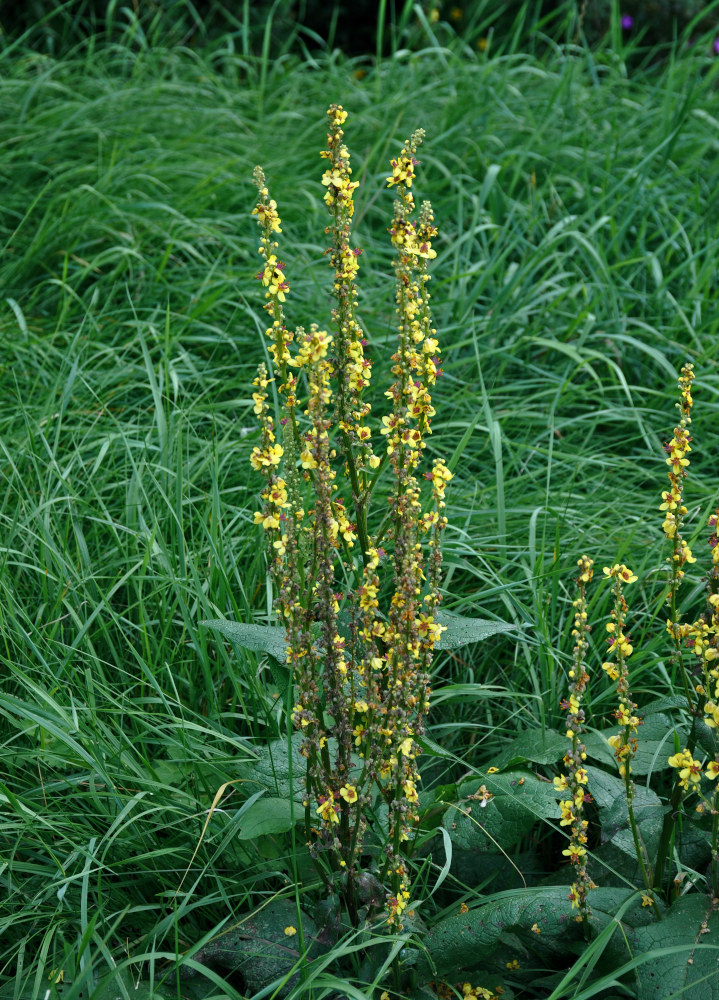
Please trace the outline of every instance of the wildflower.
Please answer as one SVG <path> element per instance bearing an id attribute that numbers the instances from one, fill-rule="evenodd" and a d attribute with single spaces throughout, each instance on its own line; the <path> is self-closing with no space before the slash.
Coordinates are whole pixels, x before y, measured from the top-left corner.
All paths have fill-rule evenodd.
<path id="1" fill-rule="evenodd" d="M 684 576 L 684 565 L 696 561 L 681 534 L 683 520 L 687 510 L 683 502 L 683 488 L 690 460 L 686 457 L 691 450 L 689 429 L 693 400 L 691 389 L 694 378 L 693 365 L 687 363 L 682 367 L 678 381 L 682 399 L 677 405 L 681 414 L 680 422 L 675 427 L 671 441 L 664 445 L 670 488 L 661 492 L 663 502 L 658 509 L 666 512 L 662 526 L 666 537 L 672 544 L 672 551 L 667 560 L 669 564 L 669 584 L 667 599 L 671 614 L 669 627 L 674 643 L 673 659 L 681 665 L 682 659 L 679 630 L 680 626 L 677 602 L 679 585 Z"/>
<path id="2" fill-rule="evenodd" d="M 668 762 L 670 766 L 678 770 L 679 786 L 686 791 L 690 790 L 692 785 L 698 785 L 701 779 L 701 763 L 693 758 L 689 750 L 686 749 L 669 757 Z"/>
<path id="3" fill-rule="evenodd" d="M 324 821 L 333 824 L 339 823 L 339 816 L 337 812 L 332 798 L 328 798 L 323 800 L 322 800 L 316 812 Z"/>
<path id="4" fill-rule="evenodd" d="M 570 828 L 570 841 L 567 849 L 562 852 L 577 869 L 577 878 L 573 887 L 580 920 L 587 920 L 591 912 L 587 899 L 588 890 L 594 885 L 588 875 L 585 860 L 586 851 L 583 846 L 587 839 L 586 833 L 588 822 L 583 817 L 583 806 L 587 796 L 584 787 L 588 781 L 588 773 L 581 763 L 586 757 L 586 749 L 581 740 L 585 717 L 581 704 L 589 678 L 585 665 L 588 642 L 587 636 L 590 629 L 587 620 L 586 588 L 593 578 L 593 562 L 584 554 L 577 562 L 579 573 L 577 578 L 578 596 L 574 603 L 574 626 L 571 632 L 575 640 L 572 668 L 569 673 L 571 684 L 568 698 L 562 701 L 562 708 L 568 712 L 566 734 L 571 743 L 571 748 L 563 759 L 568 772 L 554 777 L 553 781 L 556 791 L 568 792 L 569 796 L 559 801 L 560 826 Z"/>
<path id="5" fill-rule="evenodd" d="M 297 931 L 295 927 L 291 925 L 284 928 L 284 934 L 289 937 L 296 935 Z"/>
<path id="6" fill-rule="evenodd" d="M 346 802 L 351 804 L 357 801 L 358 797 L 356 788 L 352 785 L 345 785 L 340 788 L 340 795 Z"/>
<path id="7" fill-rule="evenodd" d="M 621 26 L 624 31 L 628 31 L 632 29 L 634 25 L 634 20 L 633 15 L 625 14 L 621 16 L 620 22 Z"/>
<path id="8" fill-rule="evenodd" d="M 516 958 L 506 963 L 506 968 L 513 971 L 521 968 L 520 963 Z"/>
<path id="9" fill-rule="evenodd" d="M 391 407 L 380 428 L 386 442 L 386 458 L 374 453 L 367 395 L 372 367 L 357 310 L 361 249 L 352 245 L 351 228 L 357 184 L 342 135 L 348 112 L 335 103 L 327 111 L 329 123 L 322 184 L 329 217 L 329 258 L 335 302 L 329 330 L 314 324 L 289 330 L 284 311 L 292 293 L 276 238 L 283 229 L 261 168 L 254 170 L 259 199 L 253 211 L 260 228 L 261 280 L 270 321 L 265 333 L 274 371 L 259 368 L 252 399 L 262 435 L 249 460 L 264 479 L 262 508 L 253 517 L 266 533 L 278 617 L 286 626 L 287 663 L 299 692 L 290 719 L 303 736 L 300 751 L 307 762 L 304 794 L 309 852 L 320 865 L 329 854 L 333 869 L 346 869 L 348 880 L 356 876 L 366 822 L 361 810 L 347 807 L 367 800 L 373 784 L 386 801 L 386 840 L 381 875 L 391 882 L 386 899 L 388 924 L 400 930 L 411 893 L 400 849 L 418 818 L 420 741 L 430 697 L 429 675 L 433 651 L 444 630 L 439 620 L 445 493 L 452 476 L 442 458 L 433 458 L 429 472 L 422 467 L 427 436 L 432 432 L 432 388 L 441 373 L 437 331 L 432 325 L 427 270 L 438 234 L 430 204 L 425 202 L 416 213 L 412 194 L 423 131 L 415 132 L 392 162 L 389 185 L 397 195 L 390 233 L 395 252 L 398 347 L 391 360 Z M 390 558 L 369 535 L 368 503 L 382 473 L 392 476 L 389 504 L 394 550 Z M 276 429 L 268 404 L 268 384 L 274 380 L 282 417 Z M 363 770 L 357 775 L 353 753 L 363 758 Z M 349 501 L 345 504 L 339 482 L 342 476 Z"/>
<path id="10" fill-rule="evenodd" d="M 562 850 L 563 855 L 568 857 L 572 864 L 576 864 L 579 859 L 586 855 L 586 849 L 580 844 L 570 843 L 567 849 Z"/>

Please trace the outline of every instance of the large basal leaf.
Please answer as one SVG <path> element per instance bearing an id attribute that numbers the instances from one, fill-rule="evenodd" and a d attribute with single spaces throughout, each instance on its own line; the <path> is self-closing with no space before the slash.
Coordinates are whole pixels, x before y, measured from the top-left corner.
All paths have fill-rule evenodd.
<path id="1" fill-rule="evenodd" d="M 630 830 L 624 780 L 617 776 L 590 765 L 587 769 L 588 779 L 587 789 L 596 803 L 601 827 L 600 845 L 592 852 L 591 871 L 596 880 L 602 884 L 640 878 L 640 873 L 633 836 Z M 655 858 L 666 808 L 654 791 L 641 784 L 636 784 L 633 805 L 641 842 L 645 845 L 650 862 Z"/>
<path id="2" fill-rule="evenodd" d="M 304 794 L 307 760 L 301 755 L 300 750 L 303 739 L 302 733 L 293 733 L 291 740 L 291 770 L 287 739 L 270 740 L 266 744 L 257 747 L 257 759 L 250 764 L 242 764 L 239 769 L 240 776 L 246 779 L 253 791 L 260 787 L 266 789 L 271 796 L 287 800 L 292 796 L 296 803 L 301 803 Z"/>
<path id="3" fill-rule="evenodd" d="M 669 716 L 661 713 L 646 716 L 638 731 L 638 745 L 637 752 L 632 762 L 632 773 L 635 778 L 663 770 L 669 769 L 668 759 L 674 752 L 674 735 L 675 731 L 681 746 L 686 746 L 687 735 L 684 728 L 675 725 Z M 619 732 L 619 726 L 612 726 L 600 732 L 590 732 L 582 737 L 589 757 L 616 769 L 616 760 L 612 749 L 607 742 L 607 738 Z"/>
<path id="4" fill-rule="evenodd" d="M 86 985 L 81 986 L 64 975 L 62 979 L 56 982 L 50 981 L 43 995 L 44 1000 L 62 1000 L 70 993 L 79 1000 L 87 1000 L 92 994 L 93 1000 L 166 1000 L 173 995 L 173 989 L 167 984 L 159 985 L 157 976 L 153 985 L 143 979 L 137 980 L 132 970 L 117 968 L 109 975 L 102 977 L 99 983 L 95 986 L 90 976 Z M 0 988 L 0 1000 L 28 1000 L 37 994 L 30 985 L 18 995 L 14 989 L 15 985 L 12 980 Z M 62 970 L 56 970 L 58 976 Z"/>
<path id="5" fill-rule="evenodd" d="M 517 626 L 511 623 L 458 616 L 442 611 L 437 613 L 437 620 L 441 625 L 446 627 L 434 648 L 440 650 L 454 649 L 475 642 L 481 641 L 503 633 L 517 630 Z"/>
<path id="6" fill-rule="evenodd" d="M 244 992 L 251 996 L 292 972 L 299 962 L 299 934 L 288 935 L 285 929 L 298 926 L 297 906 L 291 900 L 274 900 L 254 914 L 231 928 L 203 947 L 192 956 L 193 962 L 221 971 L 225 975 L 240 973 L 244 980 Z M 318 928 L 309 915 L 302 913 L 302 927 L 307 959 L 314 958 L 325 950 Z M 299 974 L 294 971 L 286 985 L 274 996 L 283 996 L 297 984 Z M 187 964 L 183 969 L 183 977 L 187 978 L 199 973 Z"/>
<path id="7" fill-rule="evenodd" d="M 463 782 L 459 789 L 460 799 L 458 809 L 448 808 L 442 822 L 457 849 L 494 853 L 499 848 L 508 850 L 525 836 L 539 819 L 558 817 L 557 794 L 552 783 L 539 778 L 531 772 L 517 771 L 503 774 L 489 775 Z M 482 784 L 493 797 L 486 801 L 481 796 L 480 788 Z"/>
<path id="8" fill-rule="evenodd" d="M 301 803 L 304 797 L 307 763 L 300 750 L 304 737 L 300 731 L 291 735 L 291 759 L 288 753 L 288 743 L 286 739 L 274 740 L 256 748 L 257 759 L 249 763 L 242 763 L 238 769 L 240 776 L 244 778 L 253 791 L 264 787 L 271 796 L 288 801 L 292 797 L 296 803 Z M 361 773 L 363 765 L 359 757 L 353 755 L 350 777 L 356 780 Z M 327 743 L 330 759 L 334 759 L 337 747 L 336 739 L 330 738 Z"/>
<path id="9" fill-rule="evenodd" d="M 683 997 L 687 1000 L 719 1000 L 719 914 L 713 905 L 710 897 L 698 893 L 682 897 L 673 904 L 662 921 L 637 930 L 638 954 L 647 954 L 649 960 L 637 969 L 637 1000 L 665 1000 L 669 997 Z M 653 950 L 684 946 L 685 950 L 665 955 L 650 956 Z"/>
<path id="10" fill-rule="evenodd" d="M 511 931 L 528 932 L 532 938 L 531 927 L 536 924 L 540 932 L 539 941 L 550 936 L 560 937 L 570 951 L 573 942 L 582 939 L 582 931 L 568 898 L 568 886 L 545 886 L 519 892 L 505 893 L 464 913 L 454 914 L 438 922 L 423 938 L 423 946 L 428 954 L 420 953 L 417 966 L 421 982 L 434 976 L 455 975 L 461 970 L 475 968 L 486 963 L 502 935 Z M 597 889 L 591 895 L 592 908 L 599 925 L 606 924 L 633 892 L 625 889 Z"/>
<path id="11" fill-rule="evenodd" d="M 201 625 L 218 631 L 228 639 L 251 651 L 267 653 L 280 663 L 284 663 L 286 659 L 286 639 L 284 627 L 276 626 L 266 626 L 240 623 L 225 619 L 202 620 Z"/>
<path id="12" fill-rule="evenodd" d="M 602 830 L 602 838 L 604 842 L 615 837 L 618 832 L 629 828 L 629 823 L 624 780 L 599 768 L 590 766 L 586 768 L 588 777 L 587 789 L 597 804 Z M 636 819 L 644 838 L 648 840 L 657 835 L 662 826 L 665 807 L 661 800 L 655 792 L 644 785 L 635 783 L 633 806 Z"/>
<path id="13" fill-rule="evenodd" d="M 491 760 L 491 764 L 501 770 L 529 762 L 546 765 L 552 764 L 562 759 L 572 745 L 564 734 L 548 729 L 534 729 L 522 733 Z"/>
<path id="14" fill-rule="evenodd" d="M 280 626 L 267 626 L 235 622 L 227 619 L 202 620 L 201 625 L 218 631 L 228 639 L 251 651 L 267 653 L 281 663 L 286 662 L 286 637 L 284 628 Z M 439 650 L 453 649 L 511 631 L 516 631 L 517 626 L 511 623 L 458 616 L 443 612 L 438 612 L 437 619 L 446 629 L 434 647 Z M 346 623 L 341 615 L 339 625 L 340 632 L 346 631 Z"/>
<path id="15" fill-rule="evenodd" d="M 294 822 L 298 822 L 304 818 L 304 811 L 296 807 L 294 811 L 294 821 L 293 819 L 291 802 L 287 799 L 265 796 L 253 803 L 242 815 L 239 831 L 237 835 L 241 840 L 248 840 L 271 834 L 281 834 L 290 830 Z"/>

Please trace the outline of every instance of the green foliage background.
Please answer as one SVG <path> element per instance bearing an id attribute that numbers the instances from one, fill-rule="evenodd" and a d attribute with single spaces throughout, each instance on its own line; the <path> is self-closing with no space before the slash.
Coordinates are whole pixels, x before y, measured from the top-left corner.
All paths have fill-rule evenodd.
<path id="1" fill-rule="evenodd" d="M 664 539 L 656 506 L 666 477 L 662 446 L 674 426 L 675 372 L 688 357 L 698 372 L 689 501 L 692 548 L 700 561 L 683 595 L 688 616 L 699 608 L 706 516 L 717 505 L 716 434 L 719 394 L 717 79 L 709 38 L 688 48 L 688 35 L 657 53 L 615 29 L 594 47 L 557 44 L 538 31 L 495 32 L 485 52 L 411 9 L 412 46 L 396 46 L 382 62 L 275 44 L 266 22 L 194 47 L 114 8 L 121 31 L 113 41 L 59 31 L 54 48 L 37 34 L 5 36 L 0 68 L 1 274 L 0 325 L 0 736 L 0 988 L 17 997 L 44 997 L 52 970 L 65 969 L 68 1000 L 139 978 L 159 995 L 187 995 L 177 962 L 280 891 L 300 915 L 310 870 L 303 846 L 277 831 L 249 841 L 240 834 L 255 801 L 257 754 L 287 733 L 277 666 L 199 626 L 204 619 L 268 622 L 264 556 L 252 520 L 258 484 L 247 459 L 256 435 L 249 384 L 264 350 L 253 219 L 252 167 L 262 162 L 281 210 L 293 322 L 327 321 L 329 303 L 320 158 L 328 99 L 343 103 L 359 191 L 355 239 L 363 247 L 360 306 L 374 358 L 377 398 L 388 382 L 395 310 L 386 231 L 392 204 L 384 183 L 389 159 L 414 127 L 427 129 L 418 192 L 432 199 L 440 228 L 431 294 L 444 357 L 431 450 L 448 458 L 455 474 L 448 506 L 446 609 L 515 626 L 515 630 L 437 656 L 424 784 L 436 827 L 417 864 L 426 893 L 437 887 L 421 918 L 441 929 L 465 898 L 474 906 L 490 897 L 519 938 L 498 938 L 504 958 L 529 947 L 511 864 L 492 881 L 479 852 L 458 870 L 447 861 L 445 803 L 463 797 L 460 779 L 499 760 L 551 775 L 554 757 L 514 744 L 525 730 L 561 730 L 576 558 L 585 551 L 601 565 L 625 560 L 641 578 L 632 597 L 634 699 L 671 715 L 651 732 L 660 746 L 647 765 L 655 774 L 664 733 L 680 718 L 663 630 Z M 554 952 L 547 942 L 505 995 L 591 996 L 610 989 L 578 945 Z M 344 937 L 315 967 L 317 997 L 374 980 L 362 957 L 387 947 L 379 937 L 368 943 Z M 508 853 L 531 887 L 557 872 L 561 836 L 549 820 L 527 835 L 521 821 Z M 603 729 L 615 697 L 600 675 L 603 635 L 597 625 L 589 706 L 591 724 Z M 227 996 L 243 995 L 248 975 L 239 968 L 207 980 Z M 646 974 L 631 968 L 618 995 L 653 996 Z M 622 869 L 606 912 L 628 906 L 633 873 Z M 631 921 L 646 949 L 685 945 Z M 607 615 L 608 592 L 596 585 L 590 604 L 594 622 Z M 521 25 L 534 25 L 532 5 L 523 6 Z M 181 14 L 191 26 L 198 9 L 184 3 Z M 576 11 L 563 10 L 566 38 Z"/>

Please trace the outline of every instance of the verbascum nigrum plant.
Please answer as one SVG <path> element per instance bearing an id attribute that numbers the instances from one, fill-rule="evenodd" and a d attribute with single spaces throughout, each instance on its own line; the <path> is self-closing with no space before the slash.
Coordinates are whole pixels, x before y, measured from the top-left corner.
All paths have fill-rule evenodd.
<path id="1" fill-rule="evenodd" d="M 612 585 L 611 609 L 606 627 L 608 648 L 601 668 L 616 687 L 615 725 L 603 735 L 615 758 L 626 804 L 626 823 L 644 889 L 637 887 L 642 906 L 651 907 L 659 920 L 666 918 L 666 906 L 682 882 L 681 843 L 694 829 L 711 847 L 711 866 L 701 878 L 716 900 L 719 896 L 719 758 L 715 735 L 719 727 L 719 578 L 718 508 L 708 519 L 711 563 L 706 575 L 707 595 L 703 611 L 694 622 L 684 621 L 679 595 L 687 567 L 697 562 L 682 532 L 688 512 L 683 491 L 690 466 L 693 365 L 684 364 L 678 378 L 680 418 L 664 450 L 670 488 L 662 490 L 660 509 L 664 535 L 670 546 L 664 596 L 668 609 L 665 628 L 671 645 L 668 659 L 674 679 L 686 698 L 685 709 L 674 733 L 674 752 L 666 757 L 671 777 L 670 791 L 659 824 L 656 811 L 661 802 L 653 791 L 642 790 L 641 809 L 634 810 L 638 793 L 631 773 L 642 739 L 643 712 L 631 693 L 628 661 L 636 653 L 630 631 L 630 611 L 624 589 L 638 582 L 638 576 L 622 562 L 604 568 L 604 576 Z M 560 828 L 567 828 L 568 842 L 563 852 L 577 872 L 568 897 L 584 923 L 592 917 L 587 891 L 595 886 L 586 871 L 592 855 L 588 847 L 589 823 L 582 813 L 583 806 L 591 800 L 592 766 L 583 764 L 589 755 L 581 737 L 586 728 L 583 701 L 589 677 L 585 663 L 589 653 L 586 589 L 592 578 L 592 561 L 584 555 L 579 561 L 579 596 L 575 602 L 573 663 L 569 672 L 569 696 L 561 705 L 568 712 L 566 735 L 573 743 L 564 758 L 564 771 L 553 781 L 562 798 L 559 803 Z M 673 880 L 667 870 L 673 857 L 678 863 L 678 877 Z M 642 762 L 642 775 L 647 773 L 647 759 Z"/>
<path id="2" fill-rule="evenodd" d="M 394 249 L 398 343 L 390 362 L 393 380 L 377 434 L 368 397 L 372 366 L 358 312 L 358 279 L 361 251 L 352 245 L 355 182 L 342 129 L 348 113 L 335 103 L 328 110 L 329 128 L 322 181 L 329 218 L 327 229 L 334 304 L 328 327 L 290 328 L 284 312 L 291 292 L 288 268 L 278 257 L 281 222 L 261 167 L 254 172 L 259 197 L 254 211 L 260 228 L 261 281 L 269 320 L 265 335 L 273 370 L 260 365 L 253 395 L 262 438 L 252 451 L 251 464 L 264 478 L 261 509 L 254 516 L 266 534 L 277 615 L 286 629 L 287 659 L 296 689 L 291 721 L 302 736 L 305 830 L 311 854 L 327 886 L 341 886 L 351 918 L 356 919 L 368 813 L 384 817 L 381 845 L 374 844 L 376 876 L 385 887 L 386 921 L 399 930 L 410 899 L 410 882 L 402 848 L 418 818 L 420 738 L 430 700 L 429 675 L 433 649 L 443 630 L 436 617 L 441 598 L 441 537 L 446 524 L 443 496 L 451 475 L 443 459 L 425 460 L 425 442 L 432 429 L 432 389 L 440 372 L 439 346 L 430 311 L 428 262 L 437 255 L 431 244 L 437 233 L 430 203 L 415 207 L 413 186 L 423 131 L 415 132 L 392 162 L 388 185 L 395 192 L 394 213 L 389 231 Z M 279 403 L 279 424 L 271 416 L 270 392 Z"/>
<path id="3" fill-rule="evenodd" d="M 579 573 L 577 580 L 578 596 L 574 603 L 575 612 L 572 635 L 575 640 L 572 665 L 569 673 L 570 687 L 569 696 L 560 706 L 567 711 L 566 737 L 572 742 L 563 760 L 565 772 L 554 778 L 555 789 L 568 795 L 559 801 L 560 826 L 569 828 L 570 837 L 568 846 L 561 852 L 575 868 L 575 878 L 568 897 L 573 909 L 577 907 L 579 921 L 586 921 L 591 913 L 587 892 L 596 887 L 588 873 L 587 832 L 589 824 L 584 815 L 584 803 L 590 799 L 587 789 L 586 748 L 581 739 L 585 721 L 584 709 L 581 704 L 589 679 L 586 667 L 589 631 L 586 590 L 593 577 L 593 560 L 583 555 L 577 562 Z"/>

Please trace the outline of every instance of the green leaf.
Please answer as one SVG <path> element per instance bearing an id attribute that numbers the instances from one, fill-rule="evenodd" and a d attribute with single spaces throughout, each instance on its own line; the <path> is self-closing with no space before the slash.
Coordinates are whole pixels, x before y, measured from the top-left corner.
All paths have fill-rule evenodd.
<path id="1" fill-rule="evenodd" d="M 94 1000 L 156 1000 L 164 1000 L 172 995 L 172 990 L 164 986 L 160 988 L 157 983 L 152 988 L 149 982 L 135 979 L 130 970 L 123 968 L 116 968 L 94 988 L 89 984 L 78 989 L 78 984 L 67 978 L 58 983 L 51 983 L 45 996 L 54 1000 L 61 1000 L 70 992 L 82 1000 L 92 995 Z M 0 997 L 13 998 L 12 982 L 9 990 L 1 990 Z M 34 996 L 32 989 L 28 988 L 26 993 L 21 993 L 19 1000 Z"/>
<path id="2" fill-rule="evenodd" d="M 527 730 L 514 740 L 499 754 L 492 758 L 491 763 L 502 770 L 508 767 L 512 767 L 530 761 L 534 763 L 546 765 L 554 763 L 563 757 L 571 745 L 564 734 L 548 729 L 538 729 Z"/>
<path id="3" fill-rule="evenodd" d="M 296 802 L 301 802 L 304 795 L 305 779 L 308 761 L 301 755 L 300 750 L 303 739 L 302 733 L 294 733 L 291 738 L 292 754 L 291 760 L 292 766 L 290 774 L 287 739 L 272 740 L 257 748 L 258 758 L 250 764 L 239 765 L 240 776 L 245 778 L 250 782 L 266 789 L 272 795 L 287 801 L 292 796 Z"/>
<path id="4" fill-rule="evenodd" d="M 286 662 L 286 632 L 281 626 L 267 626 L 235 622 L 228 619 L 201 620 L 201 625 L 218 631 L 228 639 L 251 651 L 267 653 L 280 663 Z M 447 628 L 435 646 L 438 650 L 453 649 L 511 631 L 516 631 L 517 626 L 506 622 L 471 618 L 454 615 L 443 611 L 437 613 L 437 620 Z M 346 623 L 340 621 L 340 632 L 347 632 Z"/>
<path id="5" fill-rule="evenodd" d="M 307 766 L 307 759 L 301 754 L 300 750 L 304 737 L 300 731 L 291 736 L 291 769 L 287 739 L 281 739 L 270 741 L 264 745 L 256 748 L 257 759 L 249 763 L 242 763 L 238 769 L 240 775 L 250 783 L 266 789 L 273 796 L 288 801 L 292 797 L 296 803 L 301 803 L 304 797 Z M 361 760 L 353 755 L 353 765 L 350 771 L 350 778 L 357 780 L 362 770 L 363 764 Z M 330 738 L 326 744 L 332 760 L 336 752 L 337 744 L 335 738 Z"/>
<path id="6" fill-rule="evenodd" d="M 418 970 L 422 982 L 436 974 L 441 976 L 486 964 L 492 950 L 508 931 L 526 931 L 532 939 L 531 927 L 536 923 L 541 933 L 540 942 L 552 936 L 561 938 L 565 951 L 570 950 L 572 942 L 582 939 L 582 931 L 575 919 L 576 910 L 572 911 L 567 886 L 545 886 L 503 893 L 467 912 L 454 914 L 438 922 L 422 940 L 428 954 L 422 953 L 418 961 Z M 613 919 L 612 915 L 633 893 L 629 889 L 596 889 L 591 894 L 592 909 L 601 925 Z"/>
<path id="7" fill-rule="evenodd" d="M 629 823 L 624 781 L 616 775 L 591 766 L 586 768 L 588 776 L 587 790 L 592 796 L 597 806 L 602 830 L 602 843 L 592 854 L 597 880 L 604 882 L 621 877 L 632 879 L 639 878 L 639 869 L 634 842 Z M 650 861 L 655 857 L 664 817 L 665 807 L 657 795 L 644 785 L 635 785 L 634 800 L 634 812 L 641 840 L 646 847 Z"/>
<path id="8" fill-rule="evenodd" d="M 449 760 L 459 761 L 455 754 L 450 751 L 445 749 L 439 744 L 425 735 L 415 737 L 417 743 L 421 747 L 423 752 L 429 756 L 437 757 Z"/>
<path id="9" fill-rule="evenodd" d="M 284 663 L 286 659 L 286 636 L 284 628 L 277 626 L 266 626 L 240 623 L 225 619 L 201 620 L 201 625 L 218 631 L 228 639 L 251 651 L 267 653 L 280 663 Z"/>
<path id="10" fill-rule="evenodd" d="M 442 650 L 458 648 L 467 644 L 484 640 L 499 634 L 518 630 L 514 623 L 465 617 L 442 611 L 437 613 L 436 617 L 439 623 L 447 627 L 440 639 L 435 645 L 435 649 Z"/>
<path id="11" fill-rule="evenodd" d="M 299 966 L 299 934 L 288 936 L 284 929 L 298 926 L 298 915 L 295 903 L 288 900 L 274 900 L 254 914 L 240 922 L 207 944 L 192 956 L 192 961 L 227 974 L 240 973 L 244 979 L 244 992 L 252 996 L 276 980 L 292 974 L 285 985 L 275 996 L 285 996 L 296 984 L 300 976 L 293 970 Z M 301 915 L 303 933 L 306 950 L 303 960 L 314 958 L 324 950 L 316 924 L 304 911 Z M 197 972 L 186 965 L 183 971 L 188 977 Z"/>
<path id="12" fill-rule="evenodd" d="M 256 801 L 243 813 L 238 834 L 238 838 L 242 840 L 249 840 L 269 834 L 280 834 L 289 831 L 292 827 L 293 823 L 291 803 L 286 799 L 267 796 Z M 295 810 L 294 823 L 303 818 L 303 813 L 299 810 Z"/>
<path id="13" fill-rule="evenodd" d="M 558 817 L 557 797 L 561 796 L 551 782 L 543 781 L 531 772 L 516 771 L 472 779 L 460 785 L 459 792 L 462 797 L 458 809 L 449 808 L 443 818 L 443 826 L 448 832 L 453 843 L 458 849 L 486 853 L 509 849 L 524 837 L 539 819 Z M 483 784 L 492 795 L 492 799 L 472 798 Z"/>
<path id="14" fill-rule="evenodd" d="M 638 731 L 638 745 L 637 752 L 632 762 L 632 774 L 637 777 L 669 769 L 668 758 L 674 752 L 674 732 L 678 734 L 681 745 L 685 747 L 687 738 L 685 728 L 676 726 L 668 715 L 657 713 L 645 717 Z M 589 757 L 616 769 L 616 762 L 612 748 L 607 744 L 607 738 L 619 733 L 619 727 L 615 725 L 604 730 L 588 733 L 582 737 Z"/>
<path id="15" fill-rule="evenodd" d="M 682 897 L 673 904 L 662 921 L 637 929 L 638 953 L 651 953 L 652 950 L 686 944 L 686 953 L 659 956 L 637 968 L 637 1000 L 664 1000 L 668 997 L 683 996 L 690 1000 L 719 1000 L 719 916 L 713 909 L 711 899 L 702 893 Z"/>

